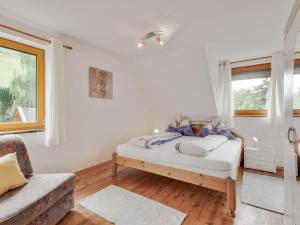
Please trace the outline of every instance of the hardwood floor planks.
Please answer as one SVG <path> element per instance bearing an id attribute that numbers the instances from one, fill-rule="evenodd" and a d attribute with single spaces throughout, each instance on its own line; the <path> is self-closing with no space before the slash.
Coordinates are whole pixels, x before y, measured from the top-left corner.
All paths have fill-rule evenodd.
<path id="1" fill-rule="evenodd" d="M 75 207 L 58 225 L 112 225 L 109 222 L 81 206 L 78 201 L 112 184 L 113 184 L 149 198 L 189 214 L 182 225 L 276 225 L 283 225 L 283 215 L 271 212 L 240 203 L 240 194 L 237 194 L 237 211 L 234 219 L 227 214 L 226 207 L 226 195 L 220 192 L 189 184 L 165 177 L 160 176 L 145 172 L 123 167 L 118 167 L 118 175 L 114 179 L 111 175 L 111 163 L 105 163 L 76 173 Z M 242 168 L 238 177 L 237 193 L 240 193 L 242 180 Z M 282 176 L 282 172 L 278 172 L 277 176 Z M 256 172 L 256 173 L 272 175 L 272 174 Z M 246 170 L 247 171 L 255 172 L 256 171 Z"/>

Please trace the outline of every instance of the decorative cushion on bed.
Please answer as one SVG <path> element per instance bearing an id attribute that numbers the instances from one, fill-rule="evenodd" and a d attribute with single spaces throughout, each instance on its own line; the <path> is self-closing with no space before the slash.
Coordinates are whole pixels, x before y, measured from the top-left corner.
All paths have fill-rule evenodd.
<path id="1" fill-rule="evenodd" d="M 176 125 L 175 127 L 190 125 L 188 118 L 185 114 L 180 114 L 182 115 L 178 115 L 175 119 L 175 125 Z"/>
<path id="2" fill-rule="evenodd" d="M 173 127 L 170 125 L 167 130 L 167 132 L 173 132 L 180 133 L 184 136 L 193 136 L 194 134 L 194 133 L 191 126 L 189 125 L 187 126 Z"/>
<path id="3" fill-rule="evenodd" d="M 204 137 L 208 135 L 221 135 L 225 136 L 229 139 L 235 139 L 235 137 L 230 130 L 230 129 L 225 126 L 219 119 L 215 117 L 216 118 L 212 118 L 212 120 L 204 126 L 205 127 L 201 129 L 199 135 L 200 137 Z"/>
<path id="4" fill-rule="evenodd" d="M 228 138 L 229 139 L 233 140 L 234 138 L 235 140 L 235 137 L 230 130 L 231 129 L 226 128 L 218 132 L 218 134 L 222 135 Z"/>
<path id="5" fill-rule="evenodd" d="M 194 136 L 199 136 L 199 134 L 201 130 L 202 127 L 203 129 L 204 124 L 202 123 L 191 123 L 192 131 L 193 129 Z"/>
<path id="6" fill-rule="evenodd" d="M 199 137 L 205 137 L 209 135 L 216 135 L 216 132 L 214 132 L 207 128 L 204 127 L 200 129 L 199 133 Z"/>
<path id="7" fill-rule="evenodd" d="M 180 133 L 185 136 L 193 136 L 194 134 L 191 126 L 189 125 L 185 126 L 182 126 L 178 127 Z"/>
<path id="8" fill-rule="evenodd" d="M 173 132 L 180 133 L 184 136 L 194 136 L 194 132 L 193 131 L 190 123 L 186 115 L 178 115 L 175 120 L 175 125 L 174 123 L 170 124 L 167 130 L 167 132 Z"/>
<path id="9" fill-rule="evenodd" d="M 18 164 L 16 153 L 10 153 L 0 158 L 0 195 L 4 194 L 6 192 L 9 190 L 22 186 L 27 183 L 27 179 L 24 176 Z"/>

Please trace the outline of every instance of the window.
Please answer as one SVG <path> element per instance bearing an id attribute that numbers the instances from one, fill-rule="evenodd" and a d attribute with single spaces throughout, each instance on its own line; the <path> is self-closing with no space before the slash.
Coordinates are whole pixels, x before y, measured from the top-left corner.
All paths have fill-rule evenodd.
<path id="1" fill-rule="evenodd" d="M 0 38 L 0 132 L 23 130 L 44 129 L 44 116 L 45 112 L 44 105 L 44 50 L 29 46 L 16 42 L 2 38 Z"/>
<path id="2" fill-rule="evenodd" d="M 300 116 L 300 59 L 296 59 L 294 63 L 295 64 L 294 71 L 293 88 L 293 112 L 294 116 Z"/>
<path id="3" fill-rule="evenodd" d="M 271 72 L 271 67 L 270 63 L 243 67 L 232 68 L 232 86 L 235 116 L 267 116 L 267 105 L 269 97 L 270 90 Z"/>

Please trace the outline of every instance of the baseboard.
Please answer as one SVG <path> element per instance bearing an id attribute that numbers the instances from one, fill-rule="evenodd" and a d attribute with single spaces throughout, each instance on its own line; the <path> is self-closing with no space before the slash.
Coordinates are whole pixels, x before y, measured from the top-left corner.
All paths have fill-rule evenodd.
<path id="1" fill-rule="evenodd" d="M 280 170 L 284 171 L 284 167 L 280 166 L 275 167 L 278 169 L 276 170 Z"/>
<path id="2" fill-rule="evenodd" d="M 105 166 L 111 164 L 111 161 L 113 160 L 110 160 L 103 162 L 87 168 L 80 170 L 74 173 L 77 175 L 82 173 L 86 173 L 88 171 L 93 170 L 99 167 Z"/>

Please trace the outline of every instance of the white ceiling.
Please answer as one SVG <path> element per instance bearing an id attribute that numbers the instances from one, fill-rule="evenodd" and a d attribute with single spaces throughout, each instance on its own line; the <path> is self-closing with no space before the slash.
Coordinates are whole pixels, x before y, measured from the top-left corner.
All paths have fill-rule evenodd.
<path id="1" fill-rule="evenodd" d="M 249 50 L 259 42 L 260 51 L 272 44 L 276 45 L 280 42 L 283 29 L 293 4 L 294 0 L 166 0 L 153 0 L 149 1 L 141 0 L 50 0 L 0 0 L 0 12 L 8 12 L 15 17 L 14 19 L 22 20 L 51 30 L 55 32 L 72 36 L 125 57 L 133 57 L 146 56 L 159 53 L 177 48 L 202 44 L 217 47 L 228 43 L 240 46 L 237 42 L 244 43 L 249 43 Z M 144 33 L 152 30 L 164 30 L 166 45 L 163 47 L 152 45 L 140 50 L 136 46 L 137 38 Z M 270 37 L 276 37 L 269 43 Z"/>

